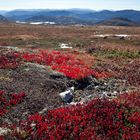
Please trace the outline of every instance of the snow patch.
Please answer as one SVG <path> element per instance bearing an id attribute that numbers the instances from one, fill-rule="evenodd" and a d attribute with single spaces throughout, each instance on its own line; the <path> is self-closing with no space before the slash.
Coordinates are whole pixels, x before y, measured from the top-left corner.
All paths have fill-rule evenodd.
<path id="1" fill-rule="evenodd" d="M 36 25 L 40 25 L 44 23 L 42 22 L 30 22 L 29 24 Z"/>
<path id="2" fill-rule="evenodd" d="M 62 43 L 58 45 L 61 47 L 59 48 L 64 48 L 62 49 L 68 48 L 72 49 L 73 48 L 68 45 L 69 44 Z"/>
<path id="3" fill-rule="evenodd" d="M 49 25 L 47 24 L 53 25 L 57 23 L 53 22 L 45 21 L 47 22 L 31 22 L 28 24 L 37 25 Z"/>
<path id="4" fill-rule="evenodd" d="M 25 24 L 38 25 L 55 25 L 57 23 L 53 22 L 46 21 L 44 22 L 26 22 L 20 21 L 16 21 L 17 24 Z"/>
<path id="5" fill-rule="evenodd" d="M 27 22 L 16 21 L 17 24 L 26 24 Z"/>
<path id="6" fill-rule="evenodd" d="M 139 36 L 137 35 L 133 35 L 121 34 L 101 34 L 99 35 L 92 35 L 95 37 L 102 37 L 100 38 L 109 37 L 128 37 Z"/>

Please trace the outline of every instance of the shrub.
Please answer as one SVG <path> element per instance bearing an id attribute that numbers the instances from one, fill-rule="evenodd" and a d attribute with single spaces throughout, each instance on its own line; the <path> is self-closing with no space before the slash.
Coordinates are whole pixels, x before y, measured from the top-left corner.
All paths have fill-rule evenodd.
<path id="1" fill-rule="evenodd" d="M 133 108 L 124 103 L 120 103 L 115 101 L 112 101 L 96 99 L 91 101 L 86 105 L 80 105 L 63 108 L 60 108 L 48 111 L 47 115 L 43 116 L 39 114 L 38 113 L 33 115 L 29 116 L 28 120 L 24 122 L 21 125 L 23 130 L 24 129 L 29 135 L 30 133 L 30 138 L 35 139 L 41 139 L 39 140 L 46 139 L 55 139 L 59 140 L 64 139 L 73 139 L 82 140 L 86 139 L 109 140 L 113 139 L 118 140 L 122 139 L 127 140 L 133 139 L 137 140 L 140 139 L 140 113 L 137 111 L 134 112 Z"/>

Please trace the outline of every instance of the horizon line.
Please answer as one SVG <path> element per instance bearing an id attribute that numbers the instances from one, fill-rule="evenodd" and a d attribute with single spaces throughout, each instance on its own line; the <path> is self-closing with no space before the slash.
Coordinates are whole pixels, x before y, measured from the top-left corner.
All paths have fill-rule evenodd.
<path id="1" fill-rule="evenodd" d="M 111 11 L 120 11 L 127 10 L 140 11 L 140 8 L 139 10 L 137 9 L 128 9 L 130 8 L 122 9 L 102 9 L 96 10 L 92 9 L 88 8 L 90 9 L 86 8 L 33 8 L 29 9 L 28 7 L 28 9 L 24 8 L 18 8 L 16 9 L 0 9 L 0 11 L 9 11 L 22 10 L 28 11 L 29 10 L 73 10 L 71 9 L 76 10 L 84 10 L 97 11 L 102 11 L 106 10 Z"/>

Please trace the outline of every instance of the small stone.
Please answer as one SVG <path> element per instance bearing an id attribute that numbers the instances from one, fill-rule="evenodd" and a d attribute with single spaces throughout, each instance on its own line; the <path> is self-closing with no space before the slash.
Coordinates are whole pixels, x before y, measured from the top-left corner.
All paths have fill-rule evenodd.
<path id="1" fill-rule="evenodd" d="M 87 90 L 91 90 L 95 88 L 95 86 L 96 85 L 92 84 L 88 86 L 87 85 Z"/>
<path id="2" fill-rule="evenodd" d="M 92 97 L 92 95 L 87 96 L 90 100 Z"/>
<path id="3" fill-rule="evenodd" d="M 107 97 L 107 93 L 105 92 L 103 92 L 101 96 L 102 99 L 106 99 Z"/>
<path id="4" fill-rule="evenodd" d="M 107 93 L 107 96 L 112 96 L 112 94 L 111 93 Z"/>
<path id="5" fill-rule="evenodd" d="M 114 91 L 112 95 L 115 96 L 117 96 L 118 92 L 116 91 Z"/>
<path id="6" fill-rule="evenodd" d="M 98 89 L 99 87 L 100 86 L 95 86 L 95 89 Z"/>
<path id="7" fill-rule="evenodd" d="M 77 105 L 78 102 L 71 102 L 70 105 Z"/>
<path id="8" fill-rule="evenodd" d="M 104 85 L 107 85 L 107 83 L 104 83 Z"/>
<path id="9" fill-rule="evenodd" d="M 44 112 L 48 110 L 48 107 L 45 107 L 44 109 L 39 112 L 39 114 L 43 114 Z"/>
<path id="10" fill-rule="evenodd" d="M 7 128 L 4 128 L 0 127 L 0 135 L 5 135 L 11 132 L 11 130 Z"/>
<path id="11" fill-rule="evenodd" d="M 71 87 L 70 89 L 64 92 L 62 92 L 59 94 L 63 101 L 67 103 L 71 103 L 73 99 L 73 97 L 74 87 Z"/>
<path id="12" fill-rule="evenodd" d="M 36 126 L 36 125 L 37 124 L 33 123 L 30 125 L 32 128 Z"/>

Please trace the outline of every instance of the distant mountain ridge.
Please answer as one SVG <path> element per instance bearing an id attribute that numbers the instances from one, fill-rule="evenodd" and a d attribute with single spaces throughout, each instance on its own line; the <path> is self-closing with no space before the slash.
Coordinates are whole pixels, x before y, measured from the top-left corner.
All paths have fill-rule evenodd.
<path id="1" fill-rule="evenodd" d="M 118 17 L 114 18 L 108 20 L 102 21 L 96 24 L 99 25 L 112 26 L 137 26 L 139 25 L 135 22 L 134 22 L 131 20 L 125 18 L 121 18 Z"/>
<path id="2" fill-rule="evenodd" d="M 0 16 L 0 22 L 8 22 L 8 19 L 1 15 Z"/>
<path id="3" fill-rule="evenodd" d="M 105 21 L 113 20 L 112 23 L 114 25 L 122 25 L 127 26 L 127 24 L 131 25 L 131 24 L 134 25 L 135 24 L 140 25 L 140 11 L 132 10 L 111 11 L 107 10 L 97 11 L 86 9 L 79 9 L 57 10 L 43 9 L 39 9 L 33 10 L 35 9 L 30 9 L 28 10 L 16 10 L 5 12 L 3 13 L 3 17 L 4 16 L 10 20 L 17 21 L 35 22 L 44 21 L 50 21 L 55 22 L 58 24 L 63 24 L 67 25 L 72 24 L 80 24 L 93 25 L 97 24 L 101 22 L 105 23 Z M 130 23 L 125 24 L 122 23 L 124 22 L 126 23 L 126 19 L 131 21 L 127 21 Z M 121 18 L 117 20 L 114 19 L 117 18 Z M 117 22 L 121 22 L 121 23 L 117 23 Z M 111 25 L 111 22 L 110 23 Z"/>

